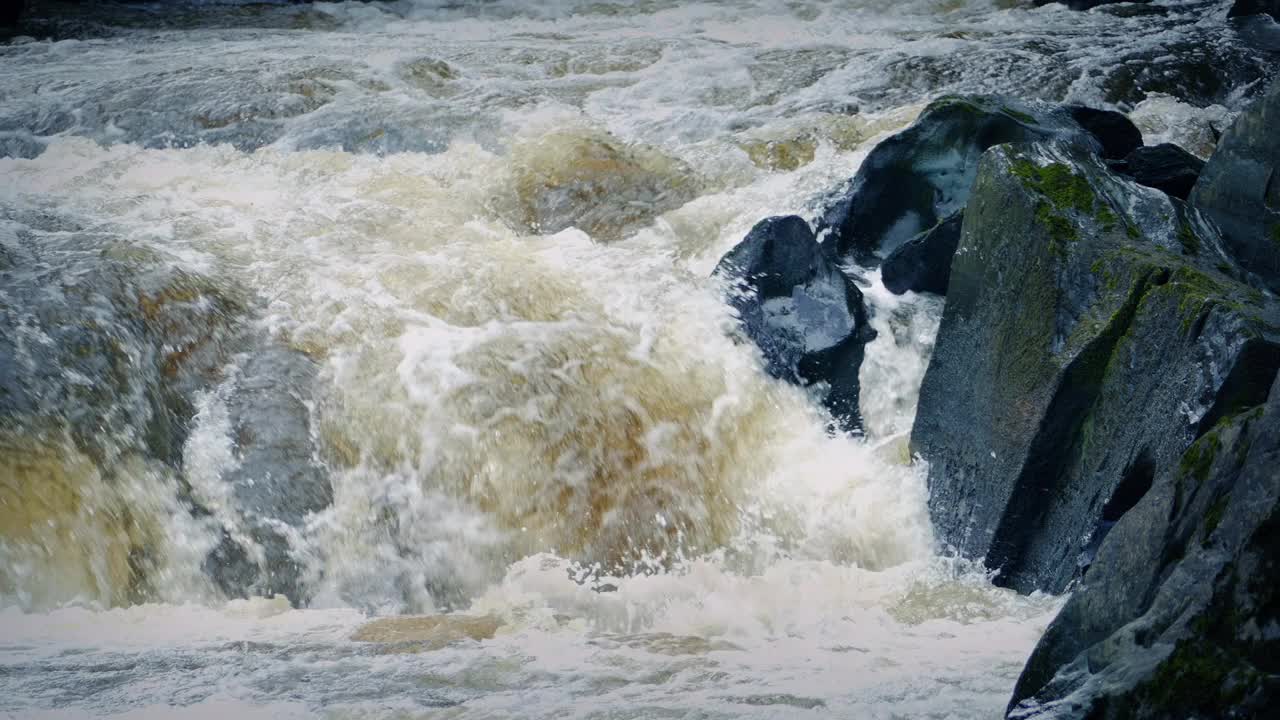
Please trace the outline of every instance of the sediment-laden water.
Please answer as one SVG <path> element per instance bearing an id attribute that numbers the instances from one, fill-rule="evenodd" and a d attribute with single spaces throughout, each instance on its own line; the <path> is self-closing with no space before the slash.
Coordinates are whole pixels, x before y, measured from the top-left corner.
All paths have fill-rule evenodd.
<path id="1" fill-rule="evenodd" d="M 1135 63 L 1254 72 L 1209 3 L 1170 3 L 1136 16 L 990 2 L 427 2 L 78 7 L 32 26 L 56 39 L 13 38 L 0 53 L 0 330 L 15 366 L 0 371 L 0 655 L 0 713 L 19 717 L 420 717 L 465 718 L 991 717 L 1001 711 L 1024 660 L 1061 601 L 1013 594 L 933 543 L 922 468 L 907 457 L 906 439 L 942 301 L 884 291 L 874 270 L 857 269 L 878 331 L 861 372 L 865 437 L 835 436 L 815 399 L 766 375 L 755 347 L 741 338 L 710 269 L 759 218 L 788 211 L 808 215 L 855 170 L 875 140 L 909 122 L 927 100 L 953 90 L 1119 105 L 1148 133 L 1205 154 L 1242 99 L 1205 77 L 1193 82 L 1135 71 Z M 295 599 L 248 597 L 269 586 Z"/>

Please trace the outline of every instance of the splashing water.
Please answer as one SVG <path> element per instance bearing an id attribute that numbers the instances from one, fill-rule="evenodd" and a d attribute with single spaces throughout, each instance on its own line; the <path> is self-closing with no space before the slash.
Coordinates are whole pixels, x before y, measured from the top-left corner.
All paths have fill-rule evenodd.
<path id="1" fill-rule="evenodd" d="M 345 717 L 989 717 L 1001 710 L 1023 661 L 1060 601 L 995 589 L 979 568 L 934 554 L 922 468 L 907 457 L 906 438 L 942 305 L 937 299 L 889 295 L 871 272 L 866 293 L 878 334 L 861 369 L 866 438 L 833 437 L 811 396 L 766 377 L 756 350 L 740 340 L 710 268 L 761 216 L 813 210 L 819 197 L 852 174 L 875 139 L 909 122 L 925 101 L 944 91 L 989 91 L 1098 102 L 1109 87 L 1088 73 L 1151 21 L 982 2 L 369 3 L 201 8 L 164 16 L 128 8 L 108 28 L 92 8 L 52 29 L 77 39 L 11 42 L 0 53 L 16 71 L 0 78 L 0 268 L 43 268 L 0 294 L 0 318 L 33 364 L 61 340 L 29 307 L 43 281 L 91 295 L 99 324 L 83 329 L 136 367 L 146 339 L 126 334 L 138 312 L 163 329 L 155 382 L 76 396 L 82 417 L 55 398 L 0 429 L 0 711 L 30 717 L 314 716 Z M 280 598 L 238 598 L 208 573 L 208 557 L 229 543 L 244 548 L 246 568 L 295 567 L 305 609 Z M 252 470 L 262 457 L 306 478 L 327 477 L 323 502 L 290 506 L 263 520 Z M 1213 112 L 1179 108 L 1156 132 L 1190 138 Z M 137 273 L 98 293 L 95 262 Z M 161 433 L 153 426 L 176 396 L 186 420 Z M 94 387 L 73 362 L 53 385 Z"/>

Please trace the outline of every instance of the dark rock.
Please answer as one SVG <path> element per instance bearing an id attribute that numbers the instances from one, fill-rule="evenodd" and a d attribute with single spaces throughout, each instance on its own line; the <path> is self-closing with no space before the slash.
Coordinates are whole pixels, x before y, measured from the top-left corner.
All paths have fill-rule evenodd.
<path id="1" fill-rule="evenodd" d="M 68 433 L 78 449 L 103 464 L 126 453 L 138 453 L 178 468 L 193 409 L 189 398 L 216 377 L 226 357 L 225 348 L 245 307 L 233 294 L 216 287 L 207 279 L 176 268 L 148 250 L 129 246 L 110 236 L 88 232 L 60 217 L 30 213 L 9 217 L 19 229 L 7 240 L 0 236 L 5 258 L 0 264 L 0 421 L 33 433 Z"/>
<path id="2" fill-rule="evenodd" d="M 1112 165 L 1113 169 L 1132 178 L 1140 184 L 1160 190 L 1173 197 L 1183 200 L 1187 199 L 1205 163 L 1197 157 L 1175 145 L 1166 143 L 1161 145 L 1138 148 L 1119 162 Z"/>
<path id="3" fill-rule="evenodd" d="M 865 343 L 876 337 L 867 320 L 861 292 L 844 274 L 820 244 L 806 222 L 797 216 L 771 217 L 756 224 L 740 244 L 722 258 L 713 274 L 729 279 L 733 286 L 729 302 L 739 313 L 746 334 L 761 348 L 770 375 L 801 385 L 825 383 L 824 403 L 845 430 L 852 431 L 860 427 L 858 375 Z"/>
<path id="4" fill-rule="evenodd" d="M 1143 138 L 1140 131 L 1123 113 L 1077 105 L 1069 105 L 1064 108 L 1072 119 L 1098 140 L 1102 147 L 1101 156 L 1107 159 L 1117 159 L 1125 157 L 1143 145 Z"/>
<path id="5" fill-rule="evenodd" d="M 890 253 L 881 266 L 882 280 L 886 288 L 897 295 L 908 291 L 923 292 L 945 295 L 950 275 L 952 258 L 959 243 L 963 215 L 962 210 L 950 216 L 929 230 L 901 245 Z"/>
<path id="6" fill-rule="evenodd" d="M 288 536 L 291 531 L 302 531 L 309 516 L 331 505 L 333 492 L 327 474 L 319 463 L 312 437 L 309 405 L 318 368 L 305 354 L 269 344 L 252 355 L 241 370 L 228 403 L 237 464 L 224 480 L 231 484 L 236 509 L 243 525 L 262 552 L 263 563 L 260 567 L 249 560 L 250 554 L 227 537 L 205 565 L 225 593 L 232 596 L 285 594 L 296 606 L 307 602 L 305 568 L 294 556 Z"/>
<path id="7" fill-rule="evenodd" d="M 1001 97 L 948 97 L 931 103 L 912 126 L 874 147 L 845 191 L 821 216 L 819 234 L 830 233 L 824 240 L 840 258 L 850 256 L 862 263 L 873 262 L 965 206 L 982 153 L 994 145 L 1052 139 L 1078 144 L 1097 153 L 1104 145 L 1072 117 L 1082 111 L 1065 108 L 1044 109 Z M 1128 120 L 1103 114 L 1094 118 L 1113 146 L 1114 125 Z"/>
<path id="8" fill-rule="evenodd" d="M 1263 14 L 1268 15 L 1280 23 L 1280 0 L 1235 0 L 1228 13 L 1228 18 L 1240 17 Z"/>
<path id="9" fill-rule="evenodd" d="M 997 147 L 984 156 L 965 216 L 935 350 L 922 386 L 911 446 L 929 462 L 930 508 L 939 540 L 1001 572 L 996 582 L 1023 591 L 1062 591 L 1089 562 L 1098 540 L 1140 497 L 1151 478 L 1173 466 L 1191 443 L 1221 418 L 1262 400 L 1280 364 L 1280 316 L 1260 293 L 1240 282 L 1211 224 L 1181 202 L 1111 173 L 1095 155 L 1070 146 L 1042 144 Z"/>
<path id="10" fill-rule="evenodd" d="M 1280 82 L 1274 82 L 1263 97 L 1244 111 L 1222 137 L 1215 152 L 1206 164 L 1190 196 L 1190 203 L 1205 212 L 1221 229 L 1229 251 L 1245 269 L 1257 274 L 1274 290 L 1280 290 Z"/>
<path id="11" fill-rule="evenodd" d="M 1147 494 L 1115 524 L 1077 590 L 1040 640 L 1014 690 L 1009 718 L 1269 718 L 1280 701 L 1280 509 L 1280 385 L 1272 385 L 1266 405 L 1225 417 L 1185 452 L 1177 465 L 1157 473 Z"/>

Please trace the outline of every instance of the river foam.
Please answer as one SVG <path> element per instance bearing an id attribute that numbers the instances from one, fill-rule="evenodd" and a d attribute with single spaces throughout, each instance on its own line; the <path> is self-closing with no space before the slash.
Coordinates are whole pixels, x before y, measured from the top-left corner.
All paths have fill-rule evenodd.
<path id="1" fill-rule="evenodd" d="M 1083 70 L 1132 38 L 1141 21 L 1090 14 L 1049 53 L 1044 35 L 1067 11 L 987 2 L 648 2 L 629 5 L 570 0 L 554 3 L 359 3 L 204 10 L 157 27 L 99 32 L 90 8 L 82 38 L 10 43 L 0 53 L 23 70 L 0 79 L 6 97 L 23 99 L 1 112 L 0 205 L 6 222 L 0 240 L 46 251 L 81 241 L 86 252 L 135 252 L 249 299 L 255 332 L 316 363 L 317 384 L 305 401 L 318 463 L 332 482 L 333 504 L 284 531 L 309 593 L 306 609 L 279 598 L 230 599 L 202 574 L 206 556 L 227 535 L 265 558 L 225 481 L 238 462 L 233 398 L 247 358 L 232 354 L 218 384 L 199 392 L 178 464 L 126 457 L 104 469 L 72 447 L 0 442 L 0 469 L 16 467 L 0 517 L 0 711 L 33 717 L 673 717 L 990 717 L 1001 710 L 1024 659 L 1060 602 L 994 588 L 983 569 L 939 555 L 929 524 L 923 467 L 905 449 L 916 397 L 942 308 L 938 299 L 888 294 L 874 273 L 857 269 L 878 332 L 861 371 L 866 437 L 838 436 L 808 393 L 767 377 L 757 351 L 741 338 L 710 269 L 761 216 L 813 212 L 823 195 L 853 174 L 873 141 L 908 123 L 926 100 L 943 91 L 994 91 L 1096 102 L 1107 89 Z M 1190 136 L 1225 109 L 1179 113 L 1160 137 Z"/>

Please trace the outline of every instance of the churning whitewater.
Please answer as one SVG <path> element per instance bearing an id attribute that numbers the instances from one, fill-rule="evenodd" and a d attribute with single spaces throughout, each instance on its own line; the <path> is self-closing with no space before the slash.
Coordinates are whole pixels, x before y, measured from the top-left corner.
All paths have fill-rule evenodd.
<path id="1" fill-rule="evenodd" d="M 824 195 L 852 176 L 874 141 L 907 124 L 930 98 L 957 90 L 1103 103 L 1125 52 L 1175 41 L 1177 23 L 1085 13 L 1061 30 L 1063 7 L 1028 9 L 1006 2 L 421 2 L 251 6 L 198 4 L 170 16 L 127 6 L 108 30 L 91 6 L 51 27 L 55 41 L 18 38 L 0 48 L 0 267 L 38 268 L 0 291 L 0 315 L 19 356 L 35 362 L 57 344 L 58 303 L 101 308 L 93 324 L 75 329 L 122 364 L 92 374 L 47 377 L 65 414 L 49 427 L 0 426 L 0 715 L 31 717 L 850 718 L 995 717 L 1060 599 L 1013 594 L 933 543 L 923 468 L 907 456 L 906 437 L 942 307 L 938 298 L 885 292 L 875 271 L 848 268 L 863 284 L 877 334 L 860 373 L 865 436 L 841 436 L 812 396 L 766 375 L 757 348 L 741 336 L 712 267 L 762 216 L 813 212 Z M 1154 92 L 1130 113 L 1148 135 L 1202 148 L 1233 110 L 1218 104 L 1199 109 Z M 133 319 L 139 314 L 167 329 L 155 387 L 120 370 L 146 358 Z M 184 430 L 156 429 L 155 406 L 196 381 Z M 269 513 L 245 501 L 256 492 L 278 504 Z M 261 598 L 266 577 L 290 592 Z M 56 311 L 27 317 L 34 296 Z"/>

